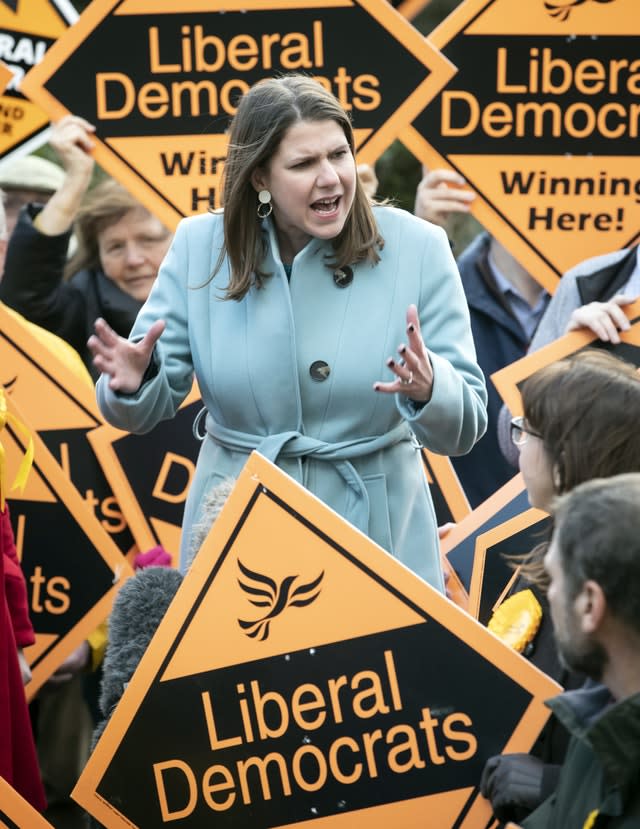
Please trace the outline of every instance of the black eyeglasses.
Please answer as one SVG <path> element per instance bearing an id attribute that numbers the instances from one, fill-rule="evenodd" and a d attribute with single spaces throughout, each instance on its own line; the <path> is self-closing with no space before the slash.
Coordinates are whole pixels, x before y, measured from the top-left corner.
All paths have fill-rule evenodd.
<path id="1" fill-rule="evenodd" d="M 526 427 L 525 417 L 519 416 L 511 419 L 510 424 L 510 435 L 512 443 L 517 446 L 521 446 L 526 443 L 529 435 L 542 439 L 542 436 L 538 433 Z"/>

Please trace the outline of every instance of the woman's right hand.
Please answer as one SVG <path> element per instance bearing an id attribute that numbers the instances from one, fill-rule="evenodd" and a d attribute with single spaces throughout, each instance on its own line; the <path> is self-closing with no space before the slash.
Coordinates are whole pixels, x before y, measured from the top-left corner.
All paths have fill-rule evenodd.
<path id="1" fill-rule="evenodd" d="M 165 328 L 164 320 L 155 321 L 141 340 L 134 342 L 117 335 L 104 319 L 100 318 L 95 321 L 95 334 L 90 337 L 87 344 L 93 356 L 93 363 L 100 372 L 110 376 L 109 386 L 111 390 L 127 394 L 135 393 L 139 388 L 146 370 L 149 365 L 154 347 Z"/>
<path id="2" fill-rule="evenodd" d="M 600 340 L 614 344 L 621 343 L 619 331 L 627 331 L 631 325 L 622 308 L 636 300 L 619 294 L 607 302 L 592 302 L 575 309 L 572 313 L 566 326 L 565 333 L 584 328 L 591 330 Z"/>

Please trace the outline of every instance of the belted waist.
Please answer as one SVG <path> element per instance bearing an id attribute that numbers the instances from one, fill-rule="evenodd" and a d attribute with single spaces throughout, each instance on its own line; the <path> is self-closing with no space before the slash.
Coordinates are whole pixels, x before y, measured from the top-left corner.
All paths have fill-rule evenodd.
<path id="1" fill-rule="evenodd" d="M 350 461 L 380 451 L 403 441 L 416 440 L 409 426 L 404 421 L 385 434 L 332 443 L 316 439 L 296 431 L 289 431 L 267 436 L 254 435 L 227 428 L 216 422 L 207 414 L 206 419 L 206 433 L 218 445 L 231 450 L 249 453 L 255 450 L 274 463 L 280 458 L 299 459 L 310 457 L 333 464 L 347 486 L 348 494 L 345 518 L 366 534 L 369 526 L 369 498 L 363 480 Z"/>

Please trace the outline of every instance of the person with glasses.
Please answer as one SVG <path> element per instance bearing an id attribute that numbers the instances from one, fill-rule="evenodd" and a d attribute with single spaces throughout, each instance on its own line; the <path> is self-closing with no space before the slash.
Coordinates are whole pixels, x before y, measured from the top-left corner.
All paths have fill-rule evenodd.
<path id="1" fill-rule="evenodd" d="M 528 436 L 531 435 L 541 439 L 541 435 L 531 430 L 528 426 L 523 416 L 518 416 L 511 419 L 510 423 L 511 429 L 510 435 L 512 443 L 519 447 L 526 443 Z"/>
<path id="2" fill-rule="evenodd" d="M 593 478 L 607 478 L 621 473 L 640 471 L 640 431 L 637 424 L 640 407 L 640 375 L 634 366 L 600 349 L 588 349 L 539 369 L 522 384 L 523 416 L 510 419 L 510 438 L 519 451 L 519 464 L 531 506 L 551 513 L 554 498 Z M 504 754 L 488 759 L 480 784 L 483 795 L 490 800 L 498 820 L 520 821 L 552 793 L 557 782 L 569 739 L 566 730 L 552 716 L 530 754 Z M 543 566 L 548 544 L 543 540 L 523 561 L 513 562 L 521 568 L 511 594 L 496 612 L 503 614 L 509 603 L 525 606 L 538 623 L 531 626 L 524 653 L 538 667 L 566 688 L 581 687 L 585 677 L 567 669 L 559 660 L 546 594 L 549 579 Z"/>

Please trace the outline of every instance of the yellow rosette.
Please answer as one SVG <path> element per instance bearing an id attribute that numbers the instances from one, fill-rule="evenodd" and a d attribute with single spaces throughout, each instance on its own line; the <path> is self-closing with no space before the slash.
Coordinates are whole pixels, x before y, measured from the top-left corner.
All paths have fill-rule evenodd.
<path id="1" fill-rule="evenodd" d="M 542 607 L 530 589 L 525 589 L 514 594 L 507 599 L 497 608 L 488 624 L 488 628 L 504 642 L 520 653 L 522 653 L 526 647 L 534 638 L 540 626 L 542 618 Z"/>

